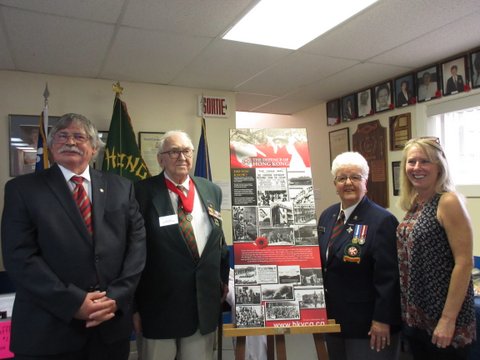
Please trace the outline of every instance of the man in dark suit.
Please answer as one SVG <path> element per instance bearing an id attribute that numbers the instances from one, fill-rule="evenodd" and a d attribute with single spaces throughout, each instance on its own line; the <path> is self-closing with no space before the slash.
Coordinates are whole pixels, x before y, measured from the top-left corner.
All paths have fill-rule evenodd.
<path id="1" fill-rule="evenodd" d="M 396 246 L 396 229 L 398 222 L 394 216 L 367 198 L 367 182 L 369 170 L 366 160 L 359 153 L 347 152 L 337 156 L 332 165 L 332 173 L 336 190 L 342 202 L 330 206 L 322 213 L 317 223 L 328 318 L 335 319 L 341 326 L 341 334 L 329 334 L 326 338 L 330 360 L 361 359 L 398 359 L 399 351 L 399 331 L 401 322 L 400 313 L 399 280 Z"/>
<path id="2" fill-rule="evenodd" d="M 12 318 L 11 349 L 18 360 L 35 359 L 106 360 L 128 359 L 132 320 L 132 304 L 135 289 L 145 262 L 145 229 L 131 182 L 116 175 L 101 173 L 88 166 L 102 143 L 93 124 L 81 114 L 66 114 L 60 118 L 49 134 L 48 143 L 55 165 L 44 171 L 18 177 L 8 182 L 5 187 L 5 200 L 2 221 L 2 239 L 4 264 L 16 287 L 16 294 Z M 82 202 L 79 208 L 75 199 L 77 195 Z"/>
<path id="3" fill-rule="evenodd" d="M 212 360 L 214 336 L 221 310 L 221 302 L 228 291 L 229 266 L 228 261 L 228 249 L 225 243 L 220 212 L 222 193 L 218 186 L 203 178 L 189 176 L 193 158 L 193 145 L 187 134 L 181 131 L 170 131 L 165 134 L 159 142 L 157 158 L 163 172 L 157 176 L 138 182 L 135 187 L 137 199 L 146 224 L 147 238 L 147 262 L 136 295 L 139 314 L 135 315 L 135 327 L 138 333 L 142 333 L 142 360 L 178 359 L 185 360 Z M 190 237 L 193 231 L 194 239 Z"/>
<path id="4" fill-rule="evenodd" d="M 450 94 L 464 91 L 464 83 L 463 78 L 462 76 L 457 74 L 458 69 L 457 65 L 452 65 L 450 70 L 451 74 L 451 77 L 447 79 L 446 94 Z"/>

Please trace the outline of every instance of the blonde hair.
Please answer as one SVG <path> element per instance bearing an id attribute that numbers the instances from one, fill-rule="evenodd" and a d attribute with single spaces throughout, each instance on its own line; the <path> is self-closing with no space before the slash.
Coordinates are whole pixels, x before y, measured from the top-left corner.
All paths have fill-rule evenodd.
<path id="1" fill-rule="evenodd" d="M 407 153 L 414 147 L 419 148 L 431 162 L 438 165 L 439 173 L 435 187 L 436 193 L 439 193 L 455 191 L 455 187 L 451 177 L 449 168 L 445 154 L 439 142 L 438 138 L 432 137 L 413 138 L 407 142 L 403 150 L 400 168 L 400 189 L 399 206 L 404 210 L 408 211 L 412 209 L 417 193 L 407 176 L 406 171 Z"/>

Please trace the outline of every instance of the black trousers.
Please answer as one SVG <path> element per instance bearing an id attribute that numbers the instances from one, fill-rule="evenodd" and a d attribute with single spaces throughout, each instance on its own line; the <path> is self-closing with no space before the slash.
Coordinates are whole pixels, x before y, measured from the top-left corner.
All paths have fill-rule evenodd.
<path id="1" fill-rule="evenodd" d="M 468 345 L 464 347 L 456 348 L 449 346 L 445 348 L 439 348 L 431 342 L 431 336 L 425 331 L 418 329 L 410 328 L 406 328 L 404 332 L 404 337 L 407 342 L 414 360 L 467 360 L 472 346 Z"/>
<path id="2" fill-rule="evenodd" d="M 14 359 L 17 360 L 128 360 L 130 351 L 130 339 L 128 338 L 109 344 L 105 344 L 101 339 L 101 337 L 97 330 L 93 328 L 90 334 L 89 339 L 84 348 L 79 351 L 50 355 L 40 355 L 36 356 L 17 354 Z"/>

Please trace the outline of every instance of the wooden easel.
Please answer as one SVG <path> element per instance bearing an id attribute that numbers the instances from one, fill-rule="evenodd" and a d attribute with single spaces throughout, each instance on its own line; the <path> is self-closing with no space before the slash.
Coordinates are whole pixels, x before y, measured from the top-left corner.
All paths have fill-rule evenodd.
<path id="1" fill-rule="evenodd" d="M 329 360 L 324 337 L 324 333 L 333 333 L 340 332 L 340 325 L 336 324 L 335 320 L 328 320 L 328 324 L 317 326 L 305 326 L 285 327 L 277 328 L 273 327 L 251 328 L 237 328 L 232 324 L 225 324 L 223 327 L 223 336 L 230 337 L 237 337 L 235 356 L 236 360 L 245 360 L 245 350 L 246 336 L 267 335 L 267 356 L 268 360 L 274 360 L 274 348 L 276 347 L 277 360 L 286 360 L 285 334 L 312 334 L 314 339 L 318 360 Z"/>

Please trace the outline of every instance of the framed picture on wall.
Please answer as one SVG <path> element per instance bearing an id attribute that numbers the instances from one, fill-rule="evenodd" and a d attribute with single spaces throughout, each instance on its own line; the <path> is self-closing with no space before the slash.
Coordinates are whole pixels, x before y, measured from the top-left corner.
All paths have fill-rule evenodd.
<path id="1" fill-rule="evenodd" d="M 468 75 L 466 71 L 466 56 L 463 56 L 456 59 L 446 62 L 442 64 L 442 69 L 443 95 L 445 96 L 459 93 L 464 91 L 467 83 L 468 85 Z"/>
<path id="2" fill-rule="evenodd" d="M 335 99 L 327 102 L 327 126 L 332 126 L 340 123 L 341 122 L 340 111 L 340 101 L 339 99 Z"/>
<path id="3" fill-rule="evenodd" d="M 356 94 L 357 100 L 358 117 L 364 117 L 373 114 L 372 99 L 372 89 L 370 88 L 359 92 Z"/>
<path id="4" fill-rule="evenodd" d="M 347 122 L 357 118 L 356 101 L 355 93 L 342 98 L 342 120 L 343 122 Z"/>
<path id="5" fill-rule="evenodd" d="M 93 167 L 98 170 L 102 170 L 104 156 L 105 148 L 101 147 L 96 158 L 93 163 Z M 98 131 L 99 136 L 103 143 L 106 145 L 108 137 L 108 131 Z"/>
<path id="6" fill-rule="evenodd" d="M 35 171 L 36 160 L 37 156 L 37 150 L 39 131 L 40 115 L 23 115 L 9 114 L 9 137 L 8 141 L 9 145 L 10 173 L 12 177 L 25 174 L 32 173 Z M 60 117 L 56 116 L 48 116 L 49 131 L 56 123 Z"/>
<path id="7" fill-rule="evenodd" d="M 139 147 L 141 155 L 146 164 L 149 171 L 152 176 L 159 174 L 161 170 L 157 160 L 158 144 L 161 138 L 165 132 L 139 132 L 138 136 L 139 138 Z"/>
<path id="8" fill-rule="evenodd" d="M 414 79 L 414 74 L 409 74 L 395 79 L 395 104 L 397 108 L 406 106 L 411 105 L 416 103 L 416 99 Z"/>
<path id="9" fill-rule="evenodd" d="M 389 110 L 393 107 L 392 102 L 392 84 L 391 80 L 381 84 L 374 87 L 375 99 L 375 111 L 376 113 L 384 111 Z"/>
<path id="10" fill-rule="evenodd" d="M 470 58 L 471 78 L 472 88 L 479 88 L 480 86 L 480 50 L 470 54 Z"/>
<path id="11" fill-rule="evenodd" d="M 422 102 L 437 98 L 441 96 L 440 87 L 441 89 L 441 82 L 438 65 L 433 65 L 416 72 L 416 76 L 415 76 L 417 87 L 417 101 Z"/>
<path id="12" fill-rule="evenodd" d="M 342 153 L 350 150 L 349 128 L 344 128 L 329 132 L 329 141 L 330 159 L 330 163 L 332 163 L 336 156 Z"/>
<path id="13" fill-rule="evenodd" d="M 395 196 L 399 196 L 400 190 L 400 166 L 401 162 L 399 161 L 395 161 L 393 162 L 392 163 L 392 171 L 393 191 L 393 195 Z"/>

